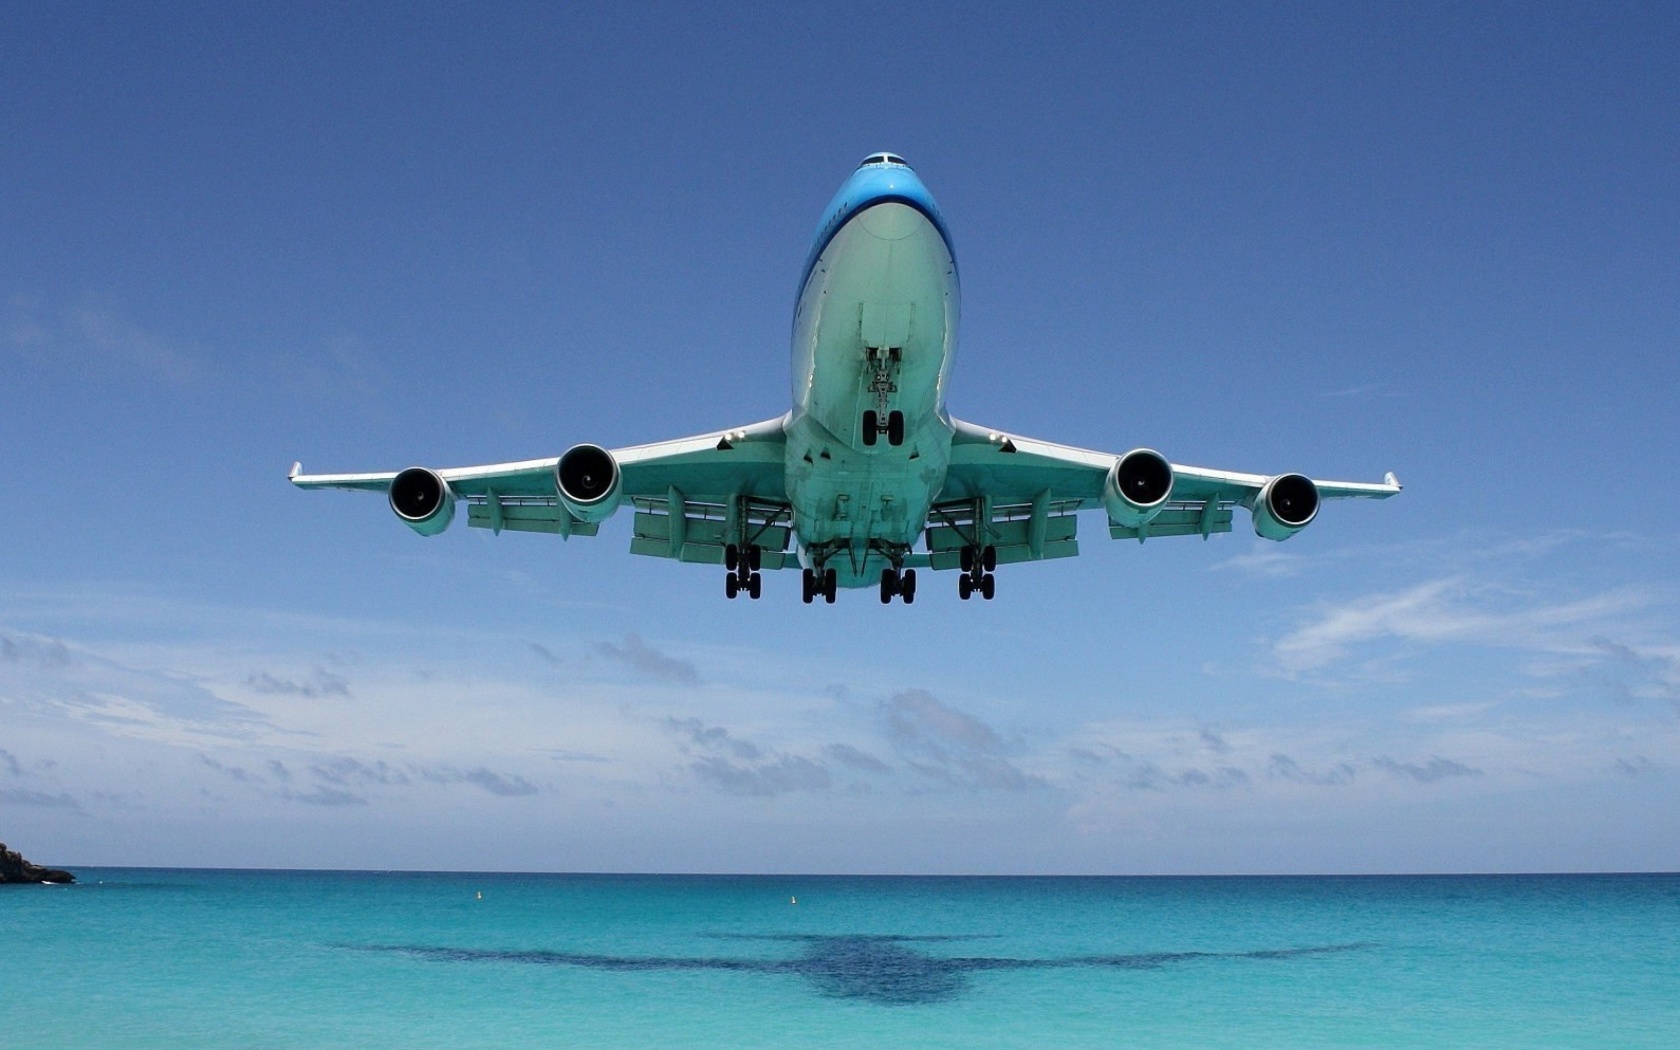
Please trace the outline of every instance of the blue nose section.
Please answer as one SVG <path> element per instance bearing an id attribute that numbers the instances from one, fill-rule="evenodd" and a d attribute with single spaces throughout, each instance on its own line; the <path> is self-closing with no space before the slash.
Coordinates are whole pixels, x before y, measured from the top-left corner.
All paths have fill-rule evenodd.
<path id="1" fill-rule="evenodd" d="M 900 164 L 866 162 L 843 184 L 826 211 L 815 236 L 801 275 L 800 290 L 804 288 L 818 259 L 841 228 L 865 211 L 883 204 L 899 204 L 919 212 L 938 230 L 954 261 L 955 255 L 949 231 L 934 199 L 921 179 L 909 168 Z M 882 221 L 893 221 L 883 212 Z"/>

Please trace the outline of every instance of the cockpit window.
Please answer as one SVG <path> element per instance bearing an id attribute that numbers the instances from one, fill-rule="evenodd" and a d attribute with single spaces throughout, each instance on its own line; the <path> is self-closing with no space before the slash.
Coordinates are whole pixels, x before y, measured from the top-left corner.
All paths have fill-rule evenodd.
<path id="1" fill-rule="evenodd" d="M 879 164 L 893 164 L 908 167 L 907 161 L 897 155 L 888 153 L 879 153 L 867 156 L 859 166 L 860 168 Z"/>

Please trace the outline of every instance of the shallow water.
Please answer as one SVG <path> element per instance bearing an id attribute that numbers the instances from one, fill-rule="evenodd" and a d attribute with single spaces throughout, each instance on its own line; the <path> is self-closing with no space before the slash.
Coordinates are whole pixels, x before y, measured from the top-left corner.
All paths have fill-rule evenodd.
<path id="1" fill-rule="evenodd" d="M 1672 1047 L 1680 1045 L 1680 876 L 1300 878 L 996 878 L 603 876 L 80 869 L 76 887 L 8 887 L 0 897 L 0 1024 L 9 1045 L 51 1047 L 318 1047 L 328 1042 L 401 1047 L 1136 1047 L 1241 1046 Z"/>

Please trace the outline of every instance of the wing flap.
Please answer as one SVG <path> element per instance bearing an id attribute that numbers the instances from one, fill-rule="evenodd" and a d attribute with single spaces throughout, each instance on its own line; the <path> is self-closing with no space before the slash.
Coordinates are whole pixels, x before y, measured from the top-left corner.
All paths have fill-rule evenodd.
<path id="1" fill-rule="evenodd" d="M 1109 534 L 1116 539 L 1136 539 L 1140 542 L 1148 538 L 1197 535 L 1205 537 L 1217 533 L 1227 533 L 1232 531 L 1233 512 L 1229 505 L 1219 505 L 1216 501 L 1201 507 L 1168 507 L 1140 527 L 1129 527 L 1109 520 Z"/>
<path id="2" fill-rule="evenodd" d="M 468 499 L 468 523 L 470 527 L 490 529 L 495 532 L 507 531 L 592 536 L 599 532 L 599 523 L 577 521 L 557 501 L 514 497 L 510 498 L 492 494 L 482 499 Z"/>
<path id="3" fill-rule="evenodd" d="M 738 498 L 723 503 L 691 500 L 671 489 L 664 500 L 637 497 L 631 553 L 705 564 L 723 564 L 726 545 L 732 543 L 741 548 L 759 546 L 762 569 L 778 569 L 797 565 L 797 558 L 786 550 L 792 538 L 791 512 L 785 503 Z"/>

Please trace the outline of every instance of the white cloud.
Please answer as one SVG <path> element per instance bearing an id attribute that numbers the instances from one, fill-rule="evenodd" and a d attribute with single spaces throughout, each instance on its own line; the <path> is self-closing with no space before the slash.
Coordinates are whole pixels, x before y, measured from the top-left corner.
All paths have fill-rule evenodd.
<path id="1" fill-rule="evenodd" d="M 1281 668 L 1295 673 L 1319 670 L 1348 656 L 1353 647 L 1382 639 L 1427 645 L 1474 644 L 1547 653 L 1591 653 L 1594 648 L 1593 638 L 1626 626 L 1631 616 L 1650 608 L 1656 600 L 1642 588 L 1620 587 L 1583 598 L 1558 600 L 1511 592 L 1459 576 L 1427 581 L 1398 590 L 1320 606 L 1310 621 L 1282 636 L 1271 648 Z"/>

